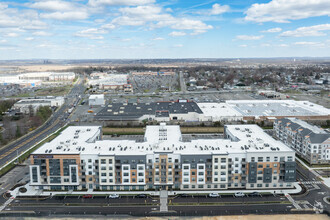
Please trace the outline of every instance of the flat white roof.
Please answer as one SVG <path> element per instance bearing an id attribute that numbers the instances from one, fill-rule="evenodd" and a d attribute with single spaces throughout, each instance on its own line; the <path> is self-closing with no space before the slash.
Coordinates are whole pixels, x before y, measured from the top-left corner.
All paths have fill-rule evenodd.
<path id="1" fill-rule="evenodd" d="M 307 101 L 283 100 L 229 100 L 225 102 L 233 109 L 239 112 L 244 116 L 307 116 L 326 115 L 330 115 L 330 110 L 320 105 Z"/>
<path id="2" fill-rule="evenodd" d="M 204 114 L 204 116 L 219 117 L 240 116 L 244 116 L 229 105 L 226 103 L 197 103 L 197 104 Z"/>
<path id="3" fill-rule="evenodd" d="M 104 94 L 92 94 L 94 95 L 90 95 L 89 98 L 90 99 L 104 99 Z"/>
<path id="4" fill-rule="evenodd" d="M 147 126 L 145 136 L 144 142 L 137 142 L 134 140 L 97 140 L 101 131 L 101 127 L 95 126 L 72 126 L 63 131 L 60 135 L 49 143 L 44 144 L 32 154 L 70 154 L 113 155 L 141 155 L 152 154 L 156 152 L 171 152 L 190 155 L 193 154 L 221 154 L 255 152 L 294 152 L 282 143 L 275 140 L 264 132 L 261 128 L 256 125 L 229 125 L 226 127 L 230 133 L 237 137 L 240 141 L 232 141 L 229 139 L 200 139 L 189 142 L 182 142 L 180 128 L 178 125 L 166 125 L 164 126 Z"/>

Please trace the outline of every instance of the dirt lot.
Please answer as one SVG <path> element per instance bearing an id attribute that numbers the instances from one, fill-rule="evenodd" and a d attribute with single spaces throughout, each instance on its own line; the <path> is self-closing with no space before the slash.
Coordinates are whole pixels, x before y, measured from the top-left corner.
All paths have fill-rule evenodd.
<path id="1" fill-rule="evenodd" d="M 103 129 L 103 134 L 109 135 L 112 134 L 144 134 L 145 130 L 145 128 L 110 128 L 106 127 L 104 128 Z M 181 132 L 185 134 L 194 133 L 223 133 L 223 127 L 181 127 Z"/>
<path id="2" fill-rule="evenodd" d="M 62 96 L 66 94 L 70 91 L 71 87 L 72 86 L 61 86 L 63 87 L 58 87 L 48 88 L 37 90 L 35 94 L 38 96 L 50 96 L 48 95 L 55 96 Z"/>

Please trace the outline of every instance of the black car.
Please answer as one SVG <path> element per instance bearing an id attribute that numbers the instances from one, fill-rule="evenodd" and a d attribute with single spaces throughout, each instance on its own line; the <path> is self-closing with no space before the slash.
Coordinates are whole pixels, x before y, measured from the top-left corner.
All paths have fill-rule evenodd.
<path id="1" fill-rule="evenodd" d="M 136 198 L 145 198 L 149 197 L 145 194 L 139 194 L 134 197 Z"/>
<path id="2" fill-rule="evenodd" d="M 178 194 L 179 197 L 191 197 L 191 195 L 187 194 Z"/>
<path id="3" fill-rule="evenodd" d="M 258 192 L 253 192 L 249 194 L 247 195 L 249 196 L 260 196 L 262 195 Z"/>

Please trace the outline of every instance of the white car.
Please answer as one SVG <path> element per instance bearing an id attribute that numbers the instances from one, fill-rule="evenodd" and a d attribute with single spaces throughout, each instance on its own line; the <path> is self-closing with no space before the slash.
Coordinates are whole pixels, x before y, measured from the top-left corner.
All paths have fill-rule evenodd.
<path id="1" fill-rule="evenodd" d="M 235 197 L 244 197 L 246 195 L 242 192 L 236 192 L 235 195 Z"/>
<path id="2" fill-rule="evenodd" d="M 212 198 L 216 198 L 221 196 L 217 193 L 210 193 L 208 196 Z"/>
<path id="3" fill-rule="evenodd" d="M 113 194 L 109 195 L 110 200 L 111 199 L 115 199 L 119 198 L 119 195 L 117 194 Z"/>

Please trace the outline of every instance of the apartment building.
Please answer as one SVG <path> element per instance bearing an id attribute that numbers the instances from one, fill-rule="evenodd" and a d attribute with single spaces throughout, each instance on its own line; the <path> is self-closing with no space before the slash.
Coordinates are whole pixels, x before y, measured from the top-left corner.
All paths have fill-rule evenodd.
<path id="1" fill-rule="evenodd" d="M 136 140 L 124 140 L 116 139 L 102 140 L 102 134 L 101 127 L 95 126 L 72 126 L 63 131 L 60 135 L 50 142 L 45 144 L 31 154 L 30 175 L 31 179 L 30 184 L 38 189 L 60 190 L 81 189 L 114 190 L 137 190 L 160 189 L 189 190 L 264 189 L 292 188 L 296 178 L 295 159 L 294 151 L 279 141 L 275 140 L 264 132 L 258 125 L 231 125 L 225 126 L 225 138 L 192 139 L 188 140 L 182 136 L 179 125 L 167 125 L 163 123 L 155 126 L 147 126 L 143 138 Z"/>
<path id="2" fill-rule="evenodd" d="M 306 160 L 311 164 L 329 164 L 330 160 L 330 134 L 322 129 L 316 126 L 311 125 L 306 122 L 299 119 L 293 118 L 282 118 L 284 119 L 279 119 L 274 122 L 274 127 L 276 135 L 280 140 L 288 146 L 295 150 L 297 154 Z"/>

